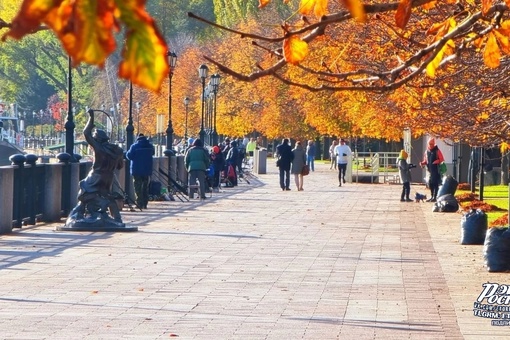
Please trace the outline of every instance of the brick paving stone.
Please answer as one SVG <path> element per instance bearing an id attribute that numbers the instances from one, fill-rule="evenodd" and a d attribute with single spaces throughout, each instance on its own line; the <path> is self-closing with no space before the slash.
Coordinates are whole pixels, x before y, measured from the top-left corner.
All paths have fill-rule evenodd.
<path id="1" fill-rule="evenodd" d="M 41 224 L 0 236 L 0 339 L 11 339 L 199 339 L 501 339 L 508 338 L 508 327 L 491 327 L 491 320 L 473 316 L 473 306 L 485 282 L 509 283 L 505 273 L 488 273 L 483 264 L 482 246 L 459 245 L 461 215 L 457 213 L 433 213 L 431 203 L 400 203 L 401 185 L 348 183 L 337 188 L 337 171 L 329 171 L 329 165 L 316 162 L 316 171 L 305 178 L 305 191 L 282 192 L 279 188 L 276 170 L 269 159 L 267 173 L 233 188 L 226 188 L 205 201 L 179 202 L 151 202 L 147 211 L 122 213 L 125 223 L 139 227 L 136 233 L 55 232 L 55 224 Z M 427 192 L 423 186 L 413 184 L 412 191 Z"/>

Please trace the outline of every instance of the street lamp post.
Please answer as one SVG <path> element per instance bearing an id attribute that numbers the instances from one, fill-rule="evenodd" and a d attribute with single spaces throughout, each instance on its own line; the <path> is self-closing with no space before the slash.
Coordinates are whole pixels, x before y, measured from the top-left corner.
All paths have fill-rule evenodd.
<path id="1" fill-rule="evenodd" d="M 133 113 L 132 115 L 133 107 L 133 86 L 131 80 L 129 83 L 129 93 L 128 114 L 128 123 L 125 130 L 126 130 L 126 150 L 129 150 L 130 146 L 133 144 L 134 138 Z"/>
<path id="2" fill-rule="evenodd" d="M 171 114 L 172 108 L 172 82 L 173 72 L 176 65 L 177 59 L 177 55 L 173 52 L 168 51 L 167 55 L 170 68 L 169 73 L 169 83 L 168 106 L 168 124 L 166 132 L 167 138 L 166 142 L 166 146 L 167 150 L 173 150 L 173 131 Z"/>
<path id="3" fill-rule="evenodd" d="M 211 131 L 210 126 L 210 118 L 209 120 L 210 112 L 210 88 L 209 84 L 208 84 L 205 89 L 204 98 L 205 96 L 205 111 L 204 124 L 205 136 L 207 140 L 203 140 L 204 144 L 210 144 L 210 135 Z"/>
<path id="4" fill-rule="evenodd" d="M 205 138 L 204 121 L 205 97 L 205 81 L 207 77 L 208 73 L 208 69 L 207 65 L 203 64 L 198 68 L 199 74 L 200 79 L 201 77 L 202 85 L 202 100 L 201 121 L 201 126 L 199 134 L 200 138 L 203 142 Z"/>
<path id="5" fill-rule="evenodd" d="M 72 109 L 72 61 L 70 55 L 68 58 L 68 102 L 67 106 L 68 110 L 67 119 L 65 126 L 66 133 L 65 146 L 66 153 L 70 155 L 70 161 L 75 162 L 76 160 L 74 154 L 74 130 L 75 128 L 74 117 L 71 107 Z"/>
<path id="6" fill-rule="evenodd" d="M 187 146 L 188 136 L 188 106 L 190 101 L 191 100 L 187 97 L 184 98 L 185 112 L 185 125 L 184 140 L 185 146 Z"/>
<path id="7" fill-rule="evenodd" d="M 220 75 L 216 73 L 211 76 L 211 81 L 213 89 L 214 99 L 214 103 L 213 122 L 212 145 L 217 145 L 218 143 L 218 136 L 216 128 L 217 108 L 217 93 L 219 88 L 220 80 Z"/>

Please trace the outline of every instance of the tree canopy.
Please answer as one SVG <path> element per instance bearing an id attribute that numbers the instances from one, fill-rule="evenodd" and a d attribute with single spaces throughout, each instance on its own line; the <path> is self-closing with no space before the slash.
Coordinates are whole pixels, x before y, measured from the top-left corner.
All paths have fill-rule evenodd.
<path id="1" fill-rule="evenodd" d="M 51 58 L 57 51 L 39 53 L 34 57 L 44 66 L 34 72 L 24 66 L 31 63 L 28 43 L 37 51 L 57 45 L 45 35 L 30 33 L 51 28 L 76 64 L 82 61 L 104 66 L 105 72 L 95 72 L 83 67 L 79 74 L 93 79 L 94 87 L 87 92 L 87 85 L 79 90 L 90 106 L 122 104 L 127 109 L 128 94 L 126 82 L 112 81 L 112 68 L 118 67 L 121 75 L 137 84 L 134 101 L 142 101 L 141 126 L 149 133 L 155 133 L 157 114 L 167 117 L 169 92 L 166 55 L 170 49 L 179 55 L 178 64 L 173 71 L 174 127 L 176 135 L 184 136 L 185 109 L 181 99 L 190 97 L 188 129 L 195 132 L 199 130 L 201 110 L 201 86 L 196 69 L 204 61 L 210 65 L 210 73 L 220 73 L 222 77 L 217 103 L 219 134 L 244 135 L 256 131 L 270 138 L 284 136 L 302 139 L 320 136 L 362 136 L 394 140 L 401 139 L 403 129 L 410 128 L 414 135 L 426 133 L 475 145 L 506 144 L 510 139 L 508 133 L 507 84 L 510 25 L 508 1 L 399 0 L 394 2 L 347 0 L 336 2 L 325 0 L 266 0 L 254 1 L 195 0 L 185 3 L 154 1 L 145 7 L 145 1 L 114 0 L 106 2 L 83 0 L 70 7 L 68 2 L 57 1 L 48 3 L 40 0 L 4 0 L 0 6 L 0 27 L 9 29 L 3 36 L 17 38 L 29 34 L 33 42 L 25 38 L 16 45 L 9 42 L 7 54 L 0 56 L 0 67 L 16 60 L 18 69 L 0 68 L 0 78 L 9 79 L 9 85 L 0 85 L 0 97 L 19 92 L 14 78 L 39 77 L 55 88 L 55 92 L 66 92 L 60 84 L 65 78 L 65 54 L 58 57 L 59 62 L 52 65 Z M 20 4 L 17 16 L 8 4 Z M 114 50 L 117 45 L 124 45 L 121 51 Z M 126 121 L 125 112 L 117 118 Z M 119 27 L 121 34 L 113 35 Z"/>

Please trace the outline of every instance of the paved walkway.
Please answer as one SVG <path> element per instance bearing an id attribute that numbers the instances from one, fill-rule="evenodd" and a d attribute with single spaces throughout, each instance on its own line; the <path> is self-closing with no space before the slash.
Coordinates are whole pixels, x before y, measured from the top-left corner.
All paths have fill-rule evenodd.
<path id="1" fill-rule="evenodd" d="M 145 212 L 123 212 L 124 221 L 140 228 L 134 233 L 54 232 L 55 224 L 24 228 L 0 237 L 0 339 L 167 339 L 173 337 L 187 339 L 509 339 L 509 327 L 491 326 L 491 319 L 473 316 L 473 307 L 486 282 L 510 283 L 508 274 L 487 272 L 483 265 L 482 246 L 463 246 L 459 244 L 461 215 L 454 213 L 432 213 L 432 203 L 399 203 L 400 185 L 376 184 L 347 184 L 339 189 L 336 173 L 323 164 L 316 164 L 316 171 L 305 178 L 305 191 L 282 192 L 279 188 L 276 170 L 269 158 L 268 173 L 217 194 L 205 202 L 153 202 Z M 426 192 L 422 186 L 413 186 L 412 191 Z"/>

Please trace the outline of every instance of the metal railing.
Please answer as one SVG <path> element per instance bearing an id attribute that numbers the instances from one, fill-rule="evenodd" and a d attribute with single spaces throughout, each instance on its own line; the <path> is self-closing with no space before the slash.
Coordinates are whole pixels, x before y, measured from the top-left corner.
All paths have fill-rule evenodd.
<path id="1" fill-rule="evenodd" d="M 356 183 L 360 178 L 366 176 L 370 176 L 370 183 L 379 183 L 382 178 L 382 183 L 392 182 L 398 173 L 390 171 L 391 168 L 395 168 L 399 153 L 397 152 L 378 152 L 374 153 L 370 152 L 359 152 L 355 151 L 353 154 L 352 169 Z"/>

